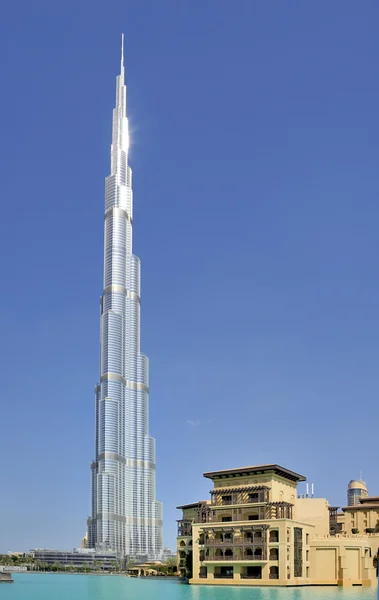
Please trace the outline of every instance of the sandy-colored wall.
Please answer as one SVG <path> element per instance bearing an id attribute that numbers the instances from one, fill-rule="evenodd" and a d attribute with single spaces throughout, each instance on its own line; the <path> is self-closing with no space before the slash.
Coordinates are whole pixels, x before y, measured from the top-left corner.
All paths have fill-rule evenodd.
<path id="1" fill-rule="evenodd" d="M 311 539 L 310 544 L 310 577 L 312 583 L 331 583 L 336 582 L 340 585 L 376 585 L 377 582 L 375 570 L 373 566 L 373 558 L 374 554 L 372 550 L 372 539 L 367 537 L 354 537 L 335 536 L 322 539 Z"/>
<path id="2" fill-rule="evenodd" d="M 337 569 L 338 559 L 337 550 L 334 546 L 330 548 L 315 548 L 311 551 L 310 572 L 311 581 L 337 581 L 338 574 Z"/>
<path id="3" fill-rule="evenodd" d="M 329 535 L 329 527 L 330 527 L 328 503 L 326 499 L 320 498 L 297 498 L 294 510 L 294 518 L 296 520 L 314 525 L 314 535 L 321 536 L 325 536 Z"/>

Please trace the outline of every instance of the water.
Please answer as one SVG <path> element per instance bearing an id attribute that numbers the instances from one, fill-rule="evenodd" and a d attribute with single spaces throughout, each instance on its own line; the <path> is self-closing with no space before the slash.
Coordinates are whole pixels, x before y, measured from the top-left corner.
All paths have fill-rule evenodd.
<path id="1" fill-rule="evenodd" d="M 0 584 L 0 600 L 182 600 L 377 600 L 377 590 L 358 587 L 344 589 L 335 587 L 277 588 L 250 588 L 203 586 L 191 586 L 172 581 L 160 580 L 148 580 L 115 576 L 73 575 L 47 574 L 14 574 L 14 584 Z"/>

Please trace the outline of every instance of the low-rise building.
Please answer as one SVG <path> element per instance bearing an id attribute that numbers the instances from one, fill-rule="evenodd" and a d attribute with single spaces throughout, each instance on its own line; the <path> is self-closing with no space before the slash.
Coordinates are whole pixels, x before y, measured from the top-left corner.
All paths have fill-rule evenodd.
<path id="1" fill-rule="evenodd" d="M 193 584 L 275 585 L 280 586 L 309 585 L 357 585 L 370 586 L 375 584 L 376 579 L 373 561 L 375 543 L 369 535 L 362 536 L 330 535 L 330 508 L 326 498 L 299 498 L 297 492 L 298 483 L 306 481 L 306 477 L 275 464 L 271 464 L 204 473 L 213 483 L 210 500 L 180 506 L 184 516 L 178 522 L 177 552 L 179 573 Z"/>
<path id="2" fill-rule="evenodd" d="M 361 497 L 358 504 L 342 507 L 341 512 L 337 512 L 336 516 L 338 528 L 338 531 L 348 534 L 368 533 L 373 534 L 379 534 L 379 496 L 370 496 L 366 497 Z"/>
<path id="3" fill-rule="evenodd" d="M 36 561 L 50 565 L 56 564 L 64 566 L 73 566 L 73 567 L 89 565 L 92 567 L 97 566 L 107 570 L 112 569 L 114 564 L 117 559 L 117 555 L 113 552 L 109 552 L 105 551 L 101 552 L 91 549 L 78 549 L 80 548 L 70 551 L 47 549 L 34 549 L 30 551 L 30 553 Z"/>

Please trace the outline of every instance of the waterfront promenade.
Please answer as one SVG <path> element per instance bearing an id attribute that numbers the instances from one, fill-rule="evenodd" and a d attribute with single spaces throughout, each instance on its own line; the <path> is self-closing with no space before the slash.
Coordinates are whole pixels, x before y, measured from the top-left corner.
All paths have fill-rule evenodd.
<path id="1" fill-rule="evenodd" d="M 358 587 L 343 589 L 335 587 L 271 588 L 253 588 L 198 586 L 189 586 L 175 581 L 161 580 L 163 581 L 116 576 L 74 575 L 54 574 L 14 574 L 14 585 L 5 585 L 1 587 L 0 600 L 110 600 L 127 598 L 129 600 L 338 600 L 377 600 L 377 590 Z"/>

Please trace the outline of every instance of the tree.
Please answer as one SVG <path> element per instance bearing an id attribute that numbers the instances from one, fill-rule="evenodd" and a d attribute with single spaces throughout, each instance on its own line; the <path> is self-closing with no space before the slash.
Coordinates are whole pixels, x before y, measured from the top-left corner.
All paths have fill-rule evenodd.
<path id="1" fill-rule="evenodd" d="M 165 565 L 167 568 L 167 572 L 170 573 L 176 573 L 177 571 L 177 561 L 176 557 L 170 557 L 165 561 Z"/>
<path id="2" fill-rule="evenodd" d="M 83 564 L 83 567 L 86 573 L 90 568 L 90 566 L 88 562 L 87 562 Z"/>
<path id="3" fill-rule="evenodd" d="M 111 567 L 113 571 L 118 572 L 120 571 L 120 565 L 118 561 L 112 561 L 111 563 Z"/>

